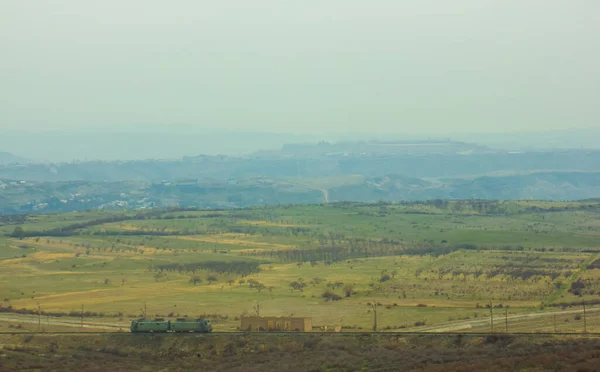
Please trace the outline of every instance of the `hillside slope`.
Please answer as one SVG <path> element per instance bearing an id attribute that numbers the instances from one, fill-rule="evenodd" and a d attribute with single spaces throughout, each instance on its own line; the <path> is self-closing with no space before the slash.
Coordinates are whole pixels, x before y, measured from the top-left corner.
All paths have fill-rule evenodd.
<path id="1" fill-rule="evenodd" d="M 128 182 L 14 182 L 0 180 L 0 213 L 63 212 L 91 209 L 132 209 L 173 206 L 209 208 L 232 208 L 262 205 L 297 204 L 349 201 L 361 202 L 430 200 L 435 199 L 466 199 L 521 200 L 527 199 L 546 200 L 577 200 L 594 198 L 600 196 L 600 172 L 539 172 L 518 175 L 492 176 L 430 180 L 392 174 L 378 177 L 347 176 L 311 179 L 243 178 L 231 183 L 220 181 L 190 181 L 177 183 L 164 182 L 154 183 L 134 181 Z"/>

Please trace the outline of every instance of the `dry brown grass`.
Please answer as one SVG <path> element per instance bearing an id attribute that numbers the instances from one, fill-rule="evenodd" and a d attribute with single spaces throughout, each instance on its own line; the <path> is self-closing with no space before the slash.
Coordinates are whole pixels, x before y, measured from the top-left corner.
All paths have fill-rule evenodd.
<path id="1" fill-rule="evenodd" d="M 284 223 L 280 223 L 268 221 L 254 220 L 241 220 L 236 223 L 241 224 L 255 226 L 277 227 L 308 227 L 309 225 L 294 224 Z"/>
<path id="2" fill-rule="evenodd" d="M 177 239 L 220 244 L 235 245 L 247 247 L 269 249 L 278 249 L 283 250 L 296 248 L 294 246 L 283 244 L 272 243 L 253 240 L 249 237 L 243 234 L 227 233 L 228 234 L 223 234 L 207 236 L 183 236 L 171 237 Z"/>
<path id="3" fill-rule="evenodd" d="M 484 371 L 526 370 L 595 371 L 600 360 L 600 341 L 596 339 L 573 338 L 569 339 L 541 338 L 487 337 L 380 336 L 312 335 L 241 335 L 232 336 L 210 335 L 133 335 L 127 334 L 64 336 L 1 335 L 0 370 L 32 370 L 51 371 L 84 370 L 99 371 L 194 370 L 217 371 L 324 371 Z"/>

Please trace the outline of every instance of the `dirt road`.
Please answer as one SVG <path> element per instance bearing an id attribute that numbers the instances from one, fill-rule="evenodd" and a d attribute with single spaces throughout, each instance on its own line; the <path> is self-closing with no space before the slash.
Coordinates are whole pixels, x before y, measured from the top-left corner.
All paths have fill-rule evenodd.
<path id="1" fill-rule="evenodd" d="M 446 332 L 452 332 L 461 331 L 477 327 L 486 326 L 490 324 L 489 318 L 485 318 L 477 321 L 463 321 L 445 325 L 440 325 L 420 328 L 419 330 L 423 332 L 439 333 Z M 538 318 L 548 316 L 583 313 L 582 309 L 577 310 L 569 310 L 546 312 L 541 312 L 522 314 L 511 315 L 507 317 L 503 315 L 495 315 L 493 319 L 495 323 L 499 324 L 505 321 L 506 319 L 511 320 L 522 320 Z M 590 308 L 586 309 L 586 313 L 600 311 L 600 307 L 596 308 Z"/>

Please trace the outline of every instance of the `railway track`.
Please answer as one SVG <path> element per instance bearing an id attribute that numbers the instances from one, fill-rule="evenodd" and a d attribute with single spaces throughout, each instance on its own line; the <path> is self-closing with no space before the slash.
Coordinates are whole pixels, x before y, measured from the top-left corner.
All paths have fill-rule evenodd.
<path id="1" fill-rule="evenodd" d="M 104 335 L 151 336 L 167 336 L 171 337 L 182 336 L 200 336 L 204 337 L 219 336 L 247 336 L 251 335 L 268 336 L 371 336 L 375 335 L 390 336 L 441 336 L 445 337 L 450 336 L 482 337 L 491 336 L 525 336 L 548 337 L 556 336 L 589 337 L 600 337 L 600 332 L 589 333 L 563 332 L 553 333 L 531 332 L 526 332 L 504 333 L 500 332 L 494 333 L 489 332 L 481 333 L 449 332 L 343 332 L 212 332 L 208 333 L 192 332 L 183 332 L 179 333 L 169 332 L 145 333 L 119 332 L 41 332 L 15 331 L 7 332 L 3 331 L 0 335 Z"/>

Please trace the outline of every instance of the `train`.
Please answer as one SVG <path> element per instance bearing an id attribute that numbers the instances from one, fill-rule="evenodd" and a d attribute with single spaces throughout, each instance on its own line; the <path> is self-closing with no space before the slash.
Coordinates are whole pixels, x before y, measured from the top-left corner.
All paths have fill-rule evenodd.
<path id="1" fill-rule="evenodd" d="M 132 320 L 130 327 L 130 331 L 133 333 L 168 333 L 166 332 L 175 333 L 208 333 L 212 332 L 212 325 L 210 321 L 203 319 L 199 319 L 194 321 L 182 320 L 172 321 L 139 319 L 141 320 Z"/>

